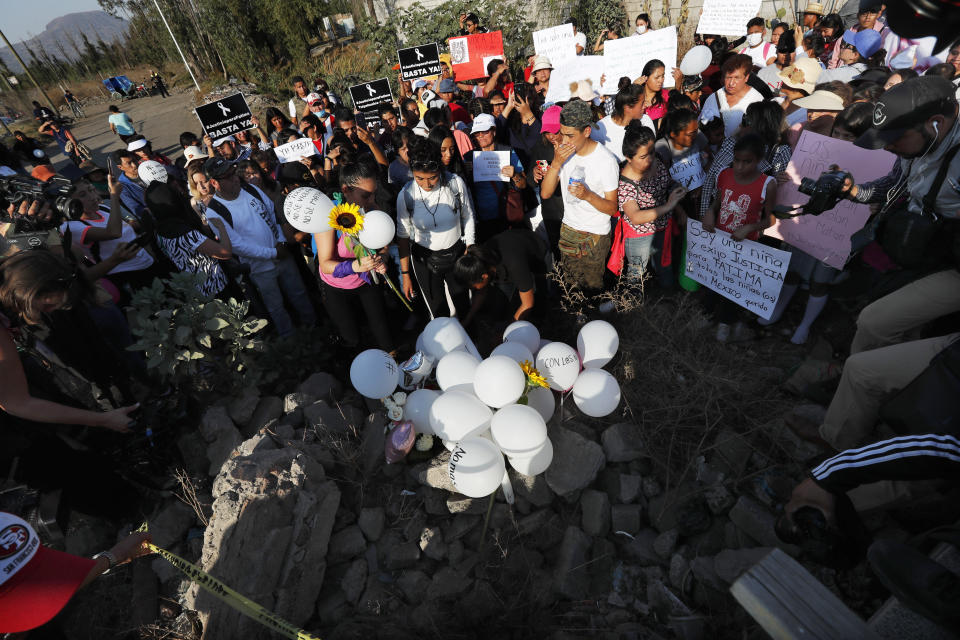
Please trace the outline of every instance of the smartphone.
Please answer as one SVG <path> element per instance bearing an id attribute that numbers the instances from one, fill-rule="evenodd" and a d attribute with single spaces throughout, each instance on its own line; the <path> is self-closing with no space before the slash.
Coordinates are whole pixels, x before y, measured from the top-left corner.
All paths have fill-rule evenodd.
<path id="1" fill-rule="evenodd" d="M 548 171 L 550 166 L 549 162 L 545 160 L 536 160 L 536 165 L 544 172 Z"/>

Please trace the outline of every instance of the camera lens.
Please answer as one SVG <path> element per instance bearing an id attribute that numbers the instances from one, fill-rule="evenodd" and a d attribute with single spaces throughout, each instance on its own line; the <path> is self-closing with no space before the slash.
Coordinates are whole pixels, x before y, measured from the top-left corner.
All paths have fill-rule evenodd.
<path id="1" fill-rule="evenodd" d="M 813 195 L 816 190 L 817 181 L 813 179 L 807 178 L 801 178 L 800 184 L 798 188 L 799 192 L 808 195 Z"/>

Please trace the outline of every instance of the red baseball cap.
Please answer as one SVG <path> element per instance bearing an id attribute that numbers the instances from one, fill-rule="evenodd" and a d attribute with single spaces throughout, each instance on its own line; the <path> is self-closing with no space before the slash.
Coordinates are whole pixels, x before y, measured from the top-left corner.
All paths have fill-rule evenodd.
<path id="1" fill-rule="evenodd" d="M 42 546 L 36 533 L 26 521 L 10 513 L 0 512 L 0 633 L 13 633 L 31 630 L 48 622 L 66 605 L 95 565 L 97 561 L 56 551 Z"/>

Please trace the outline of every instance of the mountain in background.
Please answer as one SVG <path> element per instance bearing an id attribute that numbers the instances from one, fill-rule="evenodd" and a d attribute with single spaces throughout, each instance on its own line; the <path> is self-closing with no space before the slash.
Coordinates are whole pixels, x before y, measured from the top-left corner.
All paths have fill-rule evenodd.
<path id="1" fill-rule="evenodd" d="M 128 25 L 126 21 L 112 16 L 102 11 L 87 11 L 67 14 L 50 21 L 43 32 L 25 42 L 39 57 L 41 44 L 52 56 L 63 57 L 56 43 L 61 42 L 68 56 L 73 59 L 77 54 L 64 34 L 69 34 L 82 47 L 82 33 L 86 33 L 90 41 L 94 43 L 99 39 L 109 42 L 121 39 L 125 36 Z M 10 70 L 19 74 L 24 70 L 7 47 L 1 47 L 0 57 Z M 13 45 L 24 60 L 29 62 L 29 57 L 22 42 Z"/>

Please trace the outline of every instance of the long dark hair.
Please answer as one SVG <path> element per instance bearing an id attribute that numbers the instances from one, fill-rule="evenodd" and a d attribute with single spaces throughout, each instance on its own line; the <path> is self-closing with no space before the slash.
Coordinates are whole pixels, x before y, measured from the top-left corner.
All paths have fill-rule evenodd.
<path id="1" fill-rule="evenodd" d="M 626 128 L 622 148 L 625 159 L 629 160 L 636 154 L 639 148 L 654 141 L 656 136 L 653 131 L 638 120 L 633 120 Z"/>
<path id="2" fill-rule="evenodd" d="M 749 119 L 751 132 L 757 134 L 764 143 L 766 151 L 765 155 L 769 159 L 772 155 L 775 147 L 785 143 L 784 135 L 786 130 L 785 123 L 785 113 L 780 105 L 774 102 L 763 101 L 750 104 L 746 109 L 745 116 Z"/>
<path id="3" fill-rule="evenodd" d="M 502 260 L 498 252 L 478 244 L 475 244 L 467 248 L 466 253 L 458 258 L 454 264 L 453 275 L 458 282 L 465 286 L 471 286 L 482 281 L 482 276 L 496 267 Z"/>
<path id="4" fill-rule="evenodd" d="M 259 174 L 265 191 L 275 191 L 278 189 L 279 185 L 258 163 L 251 159 L 247 160 L 244 160 L 237 163 L 238 171 L 242 173 L 246 168 L 251 168 Z"/>
<path id="5" fill-rule="evenodd" d="M 663 68 L 665 69 L 665 64 L 661 61 L 657 59 L 651 59 L 644 66 L 641 74 L 649 79 L 650 75 L 658 69 Z M 654 94 L 652 102 L 648 107 L 656 107 L 663 104 L 664 101 L 660 91 L 659 91 Z"/>
<path id="6" fill-rule="evenodd" d="M 661 124 L 660 131 L 661 137 L 669 139 L 670 134 L 677 134 L 681 132 L 688 126 L 690 122 L 698 119 L 698 114 L 691 109 L 681 108 L 668 111 Z"/>
<path id="7" fill-rule="evenodd" d="M 86 279 L 75 266 L 71 264 L 64 258 L 44 249 L 19 252 L 5 259 L 0 265 L 0 305 L 12 320 L 17 315 L 29 324 L 40 324 L 43 320 L 43 314 L 38 308 L 42 297 L 61 292 L 68 293 L 64 308 L 68 308 L 90 292 L 90 286 Z"/>
<path id="8" fill-rule="evenodd" d="M 449 128 L 439 125 L 430 130 L 427 139 L 437 145 L 442 154 L 442 143 L 448 139 L 454 142 L 454 150 L 450 164 L 444 167 L 446 171 L 459 175 L 466 180 L 466 168 L 459 151 L 453 132 Z M 441 156 L 441 165 L 442 163 L 442 155 Z"/>
<path id="9" fill-rule="evenodd" d="M 157 234 L 167 238 L 177 238 L 192 230 L 197 231 L 209 236 L 210 232 L 203 227 L 199 217 L 193 209 L 185 196 L 166 183 L 155 181 L 148 186 L 144 195 L 145 202 L 157 223 Z"/>
<path id="10" fill-rule="evenodd" d="M 614 109 L 613 116 L 617 119 L 622 119 L 626 107 L 631 107 L 637 104 L 644 96 L 644 88 L 631 82 L 623 86 L 617 93 L 614 100 Z"/>
<path id="11" fill-rule="evenodd" d="M 275 107 L 268 107 L 266 110 L 266 118 L 268 126 L 268 134 L 274 132 L 274 131 L 279 132 L 283 129 L 292 127 L 293 125 L 289 118 L 281 111 Z M 279 116 L 282 121 L 282 127 L 278 130 L 273 124 L 273 118 Z"/>

